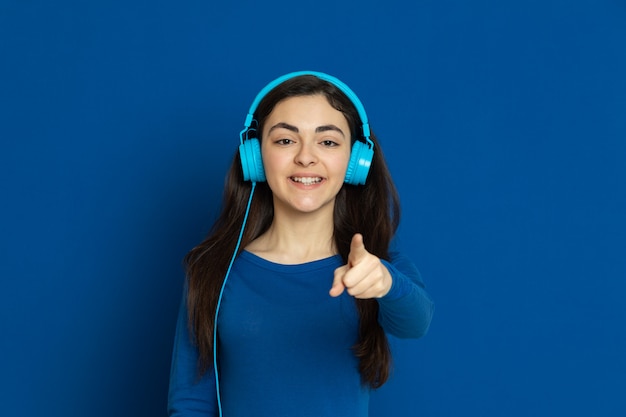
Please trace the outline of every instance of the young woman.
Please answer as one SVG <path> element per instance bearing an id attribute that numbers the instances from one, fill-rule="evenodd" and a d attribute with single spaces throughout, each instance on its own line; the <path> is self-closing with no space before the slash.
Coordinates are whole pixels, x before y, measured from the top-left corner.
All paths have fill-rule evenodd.
<path id="1" fill-rule="evenodd" d="M 399 201 L 377 139 L 371 134 L 365 111 L 357 96 L 342 82 L 324 73 L 298 72 L 281 77 L 264 88 L 253 102 L 241 136 L 240 153 L 235 156 L 226 181 L 222 211 L 208 237 L 186 255 L 187 278 L 184 298 L 179 316 L 173 354 L 168 407 L 170 416 L 321 416 L 367 417 L 370 390 L 380 387 L 389 378 L 391 359 L 386 333 L 403 338 L 418 338 L 428 330 L 434 306 L 413 263 L 389 247 L 399 222 Z"/>

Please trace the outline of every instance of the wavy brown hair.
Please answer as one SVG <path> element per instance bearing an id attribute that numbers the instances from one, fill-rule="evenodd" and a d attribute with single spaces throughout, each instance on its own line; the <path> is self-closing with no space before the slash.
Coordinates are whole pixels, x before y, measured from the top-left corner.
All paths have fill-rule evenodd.
<path id="1" fill-rule="evenodd" d="M 239 156 L 235 155 L 226 179 L 221 211 L 206 239 L 188 253 L 184 260 L 186 266 L 188 291 L 187 300 L 189 326 L 199 351 L 199 369 L 201 375 L 212 366 L 214 322 L 219 293 L 239 235 L 252 186 L 250 182 L 244 181 Z M 336 197 L 334 212 L 334 242 L 340 256 L 346 263 L 350 250 L 350 242 L 355 233 L 362 233 L 367 250 L 381 259 L 389 259 L 389 244 L 399 224 L 400 212 L 399 199 L 377 139 L 372 133 L 370 137 L 376 146 L 366 184 L 361 186 L 344 184 Z M 378 322 L 379 303 L 374 299 L 355 299 L 359 320 L 359 339 L 353 347 L 354 353 L 358 360 L 362 383 L 372 388 L 377 388 L 383 385 L 389 377 L 392 359 L 387 337 Z M 362 140 L 361 123 L 357 111 L 351 101 L 335 85 L 311 75 L 304 75 L 287 80 L 270 91 L 261 101 L 254 116 L 258 123 L 257 132 L 262 132 L 264 122 L 278 102 L 289 97 L 321 94 L 326 97 L 329 103 L 346 117 L 352 133 L 352 141 Z M 239 252 L 268 229 L 273 219 L 272 193 L 266 183 L 257 183 Z"/>

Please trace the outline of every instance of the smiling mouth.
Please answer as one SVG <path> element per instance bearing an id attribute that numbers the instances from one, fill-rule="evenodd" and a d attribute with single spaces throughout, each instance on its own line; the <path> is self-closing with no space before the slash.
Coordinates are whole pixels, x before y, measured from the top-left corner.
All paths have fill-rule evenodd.
<path id="1" fill-rule="evenodd" d="M 313 185 L 322 182 L 322 178 L 318 177 L 291 177 L 291 180 L 295 182 L 300 183 L 304 185 Z"/>

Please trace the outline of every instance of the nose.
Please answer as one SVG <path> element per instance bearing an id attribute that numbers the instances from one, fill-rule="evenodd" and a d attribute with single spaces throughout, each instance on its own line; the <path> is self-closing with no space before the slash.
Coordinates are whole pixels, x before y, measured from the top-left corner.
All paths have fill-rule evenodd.
<path id="1" fill-rule="evenodd" d="M 314 149 L 311 143 L 302 142 L 295 156 L 295 160 L 296 164 L 303 166 L 309 166 L 317 162 L 317 156 Z"/>

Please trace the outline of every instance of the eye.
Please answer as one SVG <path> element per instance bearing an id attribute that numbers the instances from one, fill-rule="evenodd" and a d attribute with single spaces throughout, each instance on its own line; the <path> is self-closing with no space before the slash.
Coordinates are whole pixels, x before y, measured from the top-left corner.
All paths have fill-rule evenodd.
<path id="1" fill-rule="evenodd" d="M 282 138 L 275 141 L 275 143 L 279 145 L 288 145 L 294 142 L 290 139 L 286 138 Z"/>
<path id="2" fill-rule="evenodd" d="M 326 139 L 321 142 L 322 145 L 326 147 L 334 147 L 338 146 L 338 143 L 332 140 Z"/>

